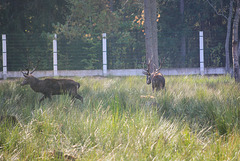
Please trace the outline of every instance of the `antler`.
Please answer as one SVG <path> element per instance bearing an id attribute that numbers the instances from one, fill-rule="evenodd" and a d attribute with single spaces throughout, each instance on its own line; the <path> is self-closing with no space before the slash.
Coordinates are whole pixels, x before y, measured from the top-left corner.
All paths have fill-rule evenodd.
<path id="1" fill-rule="evenodd" d="M 144 75 L 148 75 L 150 72 L 149 73 L 151 60 L 149 60 L 149 63 L 147 65 L 147 69 L 143 69 L 145 70 L 142 72 Z"/>
<path id="2" fill-rule="evenodd" d="M 159 60 L 160 64 L 158 69 L 156 69 L 156 73 L 157 72 L 161 69 L 162 65 L 164 62 L 165 57 L 164 59 L 163 57 L 163 62 L 160 58 Z"/>
<path id="3" fill-rule="evenodd" d="M 29 67 L 30 67 L 30 63 L 29 61 L 28 66 L 27 68 L 24 64 L 24 67 L 27 72 L 23 72 L 21 69 L 21 71 L 24 76 L 31 74 L 36 70 L 39 64 L 40 61 L 39 58 L 37 64 L 34 69 L 30 72 Z"/>
<path id="4" fill-rule="evenodd" d="M 40 60 L 38 58 L 37 65 L 35 67 L 30 73 L 31 74 L 36 70 L 39 64 Z"/>
<path id="5" fill-rule="evenodd" d="M 23 72 L 21 69 L 21 73 L 25 76 L 29 74 L 29 67 L 27 67 L 24 65 L 23 69 L 24 67 L 27 72 Z M 29 66 L 29 65 L 28 64 L 28 66 Z"/>
<path id="6" fill-rule="evenodd" d="M 28 75 L 29 71 L 26 73 L 21 70 L 21 73 L 24 75 Z"/>

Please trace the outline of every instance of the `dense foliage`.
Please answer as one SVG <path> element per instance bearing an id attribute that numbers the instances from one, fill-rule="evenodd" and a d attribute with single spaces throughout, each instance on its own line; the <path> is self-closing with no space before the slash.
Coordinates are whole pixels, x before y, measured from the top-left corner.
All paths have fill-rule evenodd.
<path id="1" fill-rule="evenodd" d="M 240 111 L 239 86 L 229 76 L 212 77 L 190 76 L 180 76 L 178 77 L 166 77 L 166 90 L 156 93 L 152 93 L 151 87 L 145 83 L 145 77 L 109 77 L 105 78 L 97 77 L 75 78 L 73 79 L 81 84 L 79 92 L 84 98 L 84 104 L 77 100 L 74 103 L 69 96 L 54 96 L 52 101 L 46 100 L 41 104 L 38 104 L 41 94 L 34 93 L 29 87 L 20 87 L 20 80 L 9 80 L 0 83 L 0 116 L 4 116 L 8 115 L 17 117 L 19 123 L 13 125 L 5 120 L 0 119 L 0 160 L 63 160 L 64 156 L 73 157 L 77 160 L 240 160 L 240 138 L 239 134 L 240 126 Z"/>
<path id="2" fill-rule="evenodd" d="M 145 59 L 144 28 L 144 13 L 142 0 L 89 0 L 85 1 L 71 0 L 34 1 L 26 0 L 4 0 L 0 5 L 0 24 L 1 34 L 7 34 L 8 48 L 8 62 L 9 70 L 18 70 L 28 61 L 26 57 L 32 61 L 37 58 L 41 59 L 41 69 L 52 69 L 52 44 L 53 34 L 57 33 L 58 37 L 59 69 L 98 69 L 102 67 L 101 44 L 102 32 L 107 33 L 108 45 L 108 65 L 109 69 L 122 68 L 142 68 L 142 64 Z M 205 58 L 206 66 L 216 67 L 225 65 L 225 59 L 224 46 L 226 34 L 226 19 L 222 16 L 217 15 L 212 7 L 204 0 L 185 0 L 184 15 L 180 14 L 180 2 L 173 0 L 158 0 L 158 31 L 159 57 L 165 59 L 165 67 L 199 67 L 199 42 L 198 33 L 200 30 L 204 31 L 205 47 Z M 228 1 L 221 1 L 213 3 L 215 8 L 221 10 L 224 14 L 228 14 Z M 186 40 L 186 54 L 184 59 L 181 59 L 181 44 L 183 35 Z"/>

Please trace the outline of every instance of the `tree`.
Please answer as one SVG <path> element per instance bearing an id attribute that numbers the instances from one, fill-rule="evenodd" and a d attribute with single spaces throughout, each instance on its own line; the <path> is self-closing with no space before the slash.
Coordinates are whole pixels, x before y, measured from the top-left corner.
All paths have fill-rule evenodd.
<path id="1" fill-rule="evenodd" d="M 181 61 L 183 67 L 185 64 L 186 50 L 186 40 L 185 33 L 182 32 L 181 37 Z M 180 9 L 181 19 L 181 23 L 184 24 L 184 0 L 180 0 Z"/>
<path id="2" fill-rule="evenodd" d="M 230 54 L 229 50 L 230 44 L 231 27 L 233 11 L 233 1 L 235 0 L 230 0 L 229 4 L 229 8 L 228 15 L 227 17 L 224 13 L 224 8 L 218 9 L 217 9 L 215 5 L 214 5 L 208 0 L 207 1 L 212 8 L 213 8 L 217 15 L 223 16 L 227 21 L 227 30 L 225 44 L 225 68 L 228 74 L 230 71 L 230 60 L 229 56 Z"/>
<path id="3" fill-rule="evenodd" d="M 55 25 L 58 34 L 61 33 L 70 38 L 81 37 L 86 37 L 91 38 L 94 36 L 98 37 L 97 36 L 101 35 L 102 32 L 110 33 L 118 29 L 118 21 L 119 23 L 117 16 L 111 11 L 108 0 L 86 0 L 82 1 L 74 0 L 70 0 L 68 1 L 69 3 L 70 13 L 67 17 L 67 19 L 64 24 L 59 23 Z"/>
<path id="4" fill-rule="evenodd" d="M 157 7 L 156 0 L 144 0 L 144 4 L 145 28 L 145 37 L 146 55 L 146 60 L 147 62 L 151 61 L 150 68 L 150 72 L 152 72 L 159 67 L 158 60 L 158 45 L 157 26 Z"/>
<path id="5" fill-rule="evenodd" d="M 25 34 L 30 33 L 51 33 L 54 29 L 52 25 L 53 23 L 57 23 L 57 22 L 61 23 L 65 21 L 65 19 L 64 14 L 68 13 L 68 9 L 66 7 L 67 2 L 64 0 L 54 0 L 50 1 L 26 0 L 3 0 L 5 1 L 1 1 L 0 8 L 0 24 L 1 32 L 6 34 L 11 33 L 16 33 L 20 34 L 21 33 Z"/>
<path id="6" fill-rule="evenodd" d="M 233 25 L 232 44 L 232 49 L 233 65 L 233 70 L 235 81 L 236 82 L 240 82 L 239 73 L 239 63 L 238 46 L 239 41 L 238 34 L 239 23 L 240 13 L 240 1 L 238 0 L 237 0 L 237 4 L 236 11 L 234 18 Z"/>
<path id="7" fill-rule="evenodd" d="M 226 60 L 225 60 L 226 62 L 225 67 L 227 72 L 229 73 L 230 71 L 230 61 L 229 54 L 230 56 L 229 48 L 230 44 L 229 46 L 230 41 L 231 29 L 232 18 L 233 12 L 233 0 L 230 0 L 229 9 L 229 14 L 227 18 L 227 31 L 225 43 L 225 48 Z"/>
<path id="8" fill-rule="evenodd" d="M 65 17 L 64 15 L 68 12 L 68 8 L 66 6 L 67 2 L 64 0 L 41 1 L 35 0 L 2 0 L 0 4 L 0 27 L 2 34 L 7 34 L 8 68 L 9 71 L 14 70 L 20 70 L 27 61 L 26 56 L 29 60 L 41 57 L 41 69 L 48 69 L 53 66 L 49 63 L 52 59 L 49 53 L 52 50 L 47 47 L 51 46 L 52 38 L 49 44 L 47 40 L 48 36 L 48 33 L 53 33 L 54 31 L 52 24 L 57 22 L 61 23 L 65 21 Z"/>

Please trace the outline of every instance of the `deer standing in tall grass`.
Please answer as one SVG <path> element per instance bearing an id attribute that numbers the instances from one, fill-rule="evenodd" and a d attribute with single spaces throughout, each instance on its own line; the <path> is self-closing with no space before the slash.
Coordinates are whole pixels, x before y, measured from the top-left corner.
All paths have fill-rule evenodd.
<path id="1" fill-rule="evenodd" d="M 77 91 L 80 86 L 80 84 L 70 79 L 48 79 L 40 80 L 32 75 L 35 70 L 36 70 L 37 66 L 30 72 L 28 67 L 26 70 L 28 71 L 26 72 L 21 71 L 23 75 L 25 78 L 21 84 L 21 86 L 28 85 L 36 92 L 42 93 L 43 95 L 39 102 L 41 103 L 45 98 L 49 98 L 51 101 L 52 95 L 57 95 L 68 94 L 73 98 L 75 98 L 81 100 L 81 102 L 83 102 L 83 98 L 77 93 Z"/>
<path id="2" fill-rule="evenodd" d="M 152 83 L 152 87 L 153 93 L 155 88 L 157 92 L 158 91 L 162 89 L 164 89 L 165 85 L 165 79 L 162 73 L 160 73 L 161 65 L 162 67 L 162 63 L 160 60 L 160 67 L 155 71 L 151 73 L 150 72 L 150 67 L 151 61 L 149 61 L 149 63 L 147 65 L 147 69 L 144 69 L 143 74 L 147 76 L 147 78 L 146 82 L 148 85 Z"/>

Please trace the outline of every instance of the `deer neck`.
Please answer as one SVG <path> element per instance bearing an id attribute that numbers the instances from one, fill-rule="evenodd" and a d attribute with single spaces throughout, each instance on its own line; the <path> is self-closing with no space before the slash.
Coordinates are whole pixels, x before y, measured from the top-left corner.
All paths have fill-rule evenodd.
<path id="1" fill-rule="evenodd" d="M 32 76 L 31 79 L 30 83 L 30 87 L 36 92 L 40 92 L 41 90 L 40 82 L 42 81 L 37 78 Z"/>

